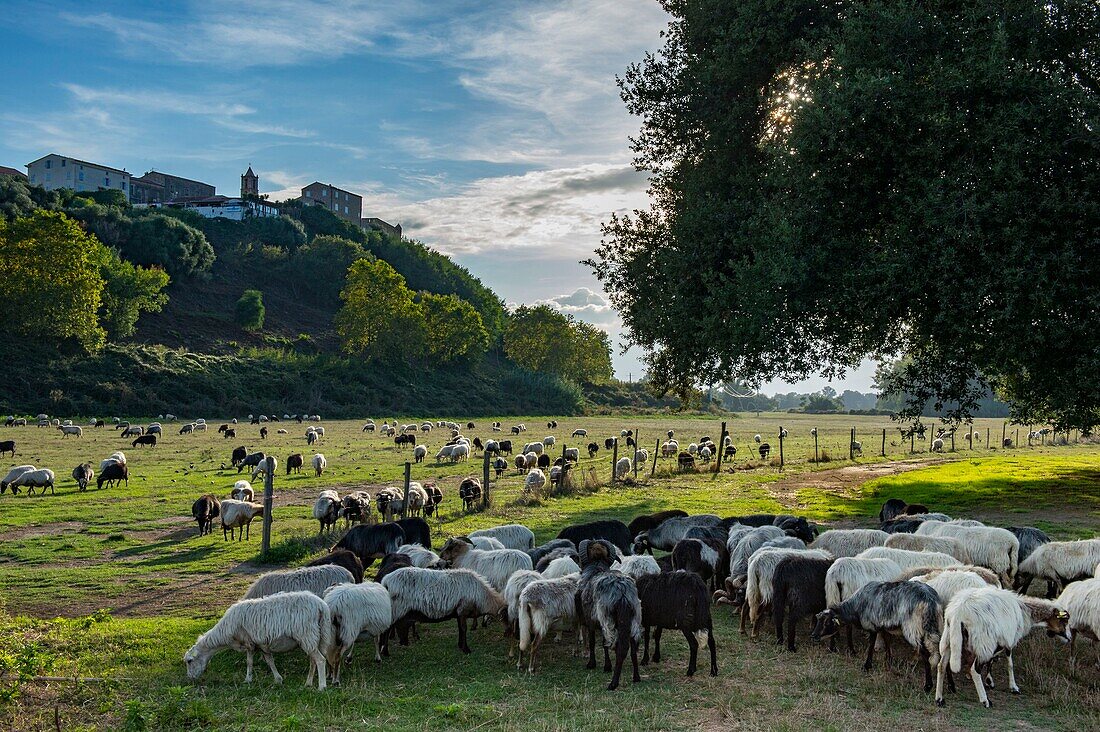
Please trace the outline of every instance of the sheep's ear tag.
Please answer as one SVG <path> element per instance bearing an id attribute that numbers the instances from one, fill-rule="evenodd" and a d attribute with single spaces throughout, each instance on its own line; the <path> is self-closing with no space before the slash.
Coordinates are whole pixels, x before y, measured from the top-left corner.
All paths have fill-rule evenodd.
<path id="1" fill-rule="evenodd" d="M 1063 620 L 1068 620 L 1070 616 L 1067 611 L 1061 610 L 1056 611 L 1056 618 Z"/>

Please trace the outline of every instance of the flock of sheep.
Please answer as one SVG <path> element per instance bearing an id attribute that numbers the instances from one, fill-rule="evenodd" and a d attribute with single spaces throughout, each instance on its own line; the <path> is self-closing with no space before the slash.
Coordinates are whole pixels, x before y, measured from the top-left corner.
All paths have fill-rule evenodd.
<path id="1" fill-rule="evenodd" d="M 614 519 L 568 526 L 554 539 L 536 547 L 534 532 L 519 524 L 499 526 L 448 539 L 436 554 L 428 524 L 420 516 L 353 526 L 329 551 L 306 566 L 264 574 L 184 656 L 189 676 L 198 678 L 215 652 L 231 647 L 247 654 L 246 680 L 251 680 L 253 652 L 260 652 L 278 680 L 272 653 L 300 647 L 310 659 L 309 684 L 316 673 L 318 688 L 340 680 L 340 669 L 358 638 L 371 639 L 376 662 L 389 655 L 392 639 L 405 646 L 418 637 L 417 624 L 456 620 L 458 648 L 468 654 L 471 629 L 483 618 L 498 619 L 517 668 L 535 672 L 538 649 L 556 633 L 575 630 L 587 649 L 587 668 L 595 668 L 601 647 L 610 690 L 616 688 L 628 658 L 634 682 L 639 680 L 639 645 L 643 650 L 641 663 L 659 659 L 662 629 L 681 631 L 690 647 L 687 674 L 695 673 L 699 648 L 706 647 L 711 675 L 719 673 L 711 605 L 731 606 L 740 612 L 742 632 L 755 638 L 761 622 L 770 615 L 778 641 L 794 652 L 799 621 L 812 620 L 811 638 L 834 645 L 842 630 L 854 652 L 853 630 L 867 632 L 865 669 L 871 669 L 875 649 L 901 640 L 915 650 L 924 670 L 924 686 L 942 706 L 945 682 L 954 690 L 956 673 L 968 672 L 981 703 L 988 707 L 994 661 L 1004 657 L 1011 691 L 1018 692 L 1011 651 L 1036 627 L 1075 644 L 1078 635 L 1095 640 L 1100 632 L 1100 539 L 1056 542 L 1034 527 L 1001 528 L 939 514 L 892 498 L 882 508 L 877 529 L 835 529 L 821 532 L 805 518 L 787 515 L 720 516 L 671 511 L 637 517 L 628 525 Z M 344 505 L 337 494 L 326 490 L 318 499 L 313 512 L 327 529 Z M 1047 599 L 1025 594 L 1035 579 L 1046 583 Z M 365 571 L 381 560 L 373 581 L 365 580 Z"/>

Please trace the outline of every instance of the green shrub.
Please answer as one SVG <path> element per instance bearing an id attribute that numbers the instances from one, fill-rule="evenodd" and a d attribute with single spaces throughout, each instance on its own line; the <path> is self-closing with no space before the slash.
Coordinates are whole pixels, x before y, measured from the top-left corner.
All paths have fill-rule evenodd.
<path id="1" fill-rule="evenodd" d="M 262 330 L 265 314 L 265 308 L 263 302 L 262 292 L 255 290 L 246 290 L 236 304 L 236 321 L 244 330 Z"/>

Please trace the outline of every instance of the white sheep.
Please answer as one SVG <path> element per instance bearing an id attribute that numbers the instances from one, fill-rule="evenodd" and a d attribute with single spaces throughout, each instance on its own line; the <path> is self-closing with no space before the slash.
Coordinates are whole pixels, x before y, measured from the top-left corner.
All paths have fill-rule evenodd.
<path id="1" fill-rule="evenodd" d="M 617 460 L 615 467 L 615 474 L 616 478 L 621 479 L 626 477 L 631 472 L 632 468 L 631 459 L 624 457 Z"/>
<path id="2" fill-rule="evenodd" d="M 775 526 L 767 525 L 750 529 L 746 532 L 739 532 L 739 539 L 730 555 L 730 571 L 729 576 L 735 578 L 747 575 L 749 562 L 753 554 L 760 549 L 768 541 L 782 538 L 786 536 L 785 531 Z"/>
<path id="3" fill-rule="evenodd" d="M 890 535 L 883 531 L 875 529 L 833 529 L 821 533 L 811 545 L 811 549 L 818 549 L 827 551 L 835 557 L 853 557 L 872 547 L 885 545 Z"/>
<path id="4" fill-rule="evenodd" d="M 546 477 L 544 473 L 536 467 L 531 469 L 526 476 L 524 483 L 524 491 L 536 491 L 541 489 L 546 483 Z"/>
<path id="5" fill-rule="evenodd" d="M 223 529 L 223 541 L 228 537 L 235 538 L 239 541 L 243 538 L 250 538 L 250 525 L 253 519 L 263 515 L 264 508 L 263 504 L 241 501 L 230 499 L 220 501 L 220 517 Z M 234 534 L 238 529 L 240 533 Z"/>
<path id="6" fill-rule="evenodd" d="M 41 490 L 42 496 L 48 487 L 51 493 L 55 493 L 54 487 L 55 475 L 52 470 L 43 468 L 38 468 L 32 470 L 23 472 L 16 476 L 8 485 L 14 495 L 19 487 L 26 487 L 29 495 L 33 495 L 36 488 Z"/>
<path id="7" fill-rule="evenodd" d="M 465 537 L 447 540 L 439 553 L 440 559 L 455 568 L 468 569 L 482 576 L 497 592 L 502 592 L 512 574 L 520 570 L 532 570 L 531 557 L 523 551 L 514 549 L 492 550 L 478 550 Z"/>
<path id="8" fill-rule="evenodd" d="M 468 535 L 471 539 L 480 536 L 487 536 L 497 539 L 507 548 L 511 549 L 524 550 L 534 548 L 535 535 L 528 527 L 518 524 L 507 524 L 474 531 Z"/>
<path id="9" fill-rule="evenodd" d="M 642 554 L 638 555 L 630 555 L 618 558 L 612 565 L 612 570 L 617 570 L 636 580 L 637 579 L 648 574 L 659 574 L 661 570 L 660 566 L 652 555 L 648 554 Z"/>
<path id="10" fill-rule="evenodd" d="M 254 491 L 250 482 L 242 479 L 235 482 L 233 489 L 231 491 L 231 498 L 238 501 L 254 501 Z"/>
<path id="11" fill-rule="evenodd" d="M 67 425 L 60 425 L 57 429 L 62 432 L 64 438 L 70 435 L 74 435 L 78 437 L 82 437 L 83 431 L 81 427 L 79 426 L 69 424 Z"/>
<path id="12" fill-rule="evenodd" d="M 382 584 L 390 594 L 394 624 L 400 636 L 411 617 L 418 622 L 439 622 L 454 617 L 458 620 L 459 648 L 464 653 L 471 653 L 466 641 L 466 621 L 485 615 L 498 616 L 505 605 L 502 596 L 477 573 L 464 569 L 451 569 L 441 570 L 408 567 L 398 569 L 382 578 Z"/>
<path id="13" fill-rule="evenodd" d="M 214 654 L 229 647 L 246 653 L 246 684 L 252 681 L 253 655 L 255 651 L 261 652 L 278 685 L 283 680 L 274 663 L 273 653 L 289 651 L 298 646 L 312 660 L 305 684 L 310 685 L 316 671 L 319 691 L 326 687 L 326 653 L 332 643 L 332 622 L 330 608 L 320 597 L 308 592 L 287 592 L 260 599 L 242 600 L 231 606 L 211 630 L 201 635 L 184 656 L 188 678 L 199 679 Z"/>
<path id="14" fill-rule="evenodd" d="M 468 460 L 470 455 L 470 447 L 466 444 L 461 443 L 454 445 L 450 455 L 451 462 L 456 463 L 460 461 Z"/>
<path id="15" fill-rule="evenodd" d="M 321 533 L 327 528 L 331 531 L 340 517 L 342 504 L 339 496 L 335 490 L 323 490 L 315 501 L 312 512 L 314 519 L 319 521 Z"/>
<path id="16" fill-rule="evenodd" d="M 648 451 L 644 449 L 636 450 L 634 456 L 634 467 L 643 468 L 648 460 Z"/>
<path id="17" fill-rule="evenodd" d="M 853 596 L 860 588 L 872 581 L 886 582 L 895 580 L 902 572 L 901 566 L 895 560 L 884 558 L 852 557 L 841 557 L 835 561 L 826 573 L 826 606 L 831 609 Z"/>
<path id="18" fill-rule="evenodd" d="M 580 456 L 580 448 L 567 448 L 563 451 L 565 460 L 575 462 L 579 462 Z"/>
<path id="19" fill-rule="evenodd" d="M 12 467 L 0 483 L 0 495 L 10 486 L 12 482 L 22 474 L 36 470 L 36 466 L 29 464 Z M 13 494 L 16 492 L 13 488 Z M 101 471 L 103 467 L 101 463 Z"/>
<path id="20" fill-rule="evenodd" d="M 964 653 L 970 662 L 969 671 L 980 701 L 987 708 L 991 706 L 985 688 L 985 684 L 978 670 L 1002 652 L 1006 656 L 1010 691 L 1020 693 L 1015 680 L 1012 651 L 1033 628 L 1045 626 L 1053 634 L 1060 635 L 1069 641 L 1069 614 L 1052 602 L 1032 597 L 1018 595 L 1008 590 L 985 587 L 959 591 L 948 604 L 944 613 L 944 627 L 940 643 L 940 660 L 936 689 L 936 704 L 944 706 L 943 683 L 948 664 L 954 673 L 962 672 Z"/>
<path id="21" fill-rule="evenodd" d="M 258 463 L 253 470 L 252 475 L 252 480 L 255 481 L 261 476 L 265 475 L 269 460 L 270 462 L 273 476 L 276 471 L 277 471 L 278 461 L 274 456 L 269 455 Z"/>
<path id="22" fill-rule="evenodd" d="M 1040 546 L 1019 566 L 1019 574 L 1028 581 L 1038 577 L 1055 583 L 1057 593 L 1065 584 L 1093 576 L 1097 570 L 1096 565 L 1100 558 L 1100 538 L 1087 540 L 1050 542 Z"/>
<path id="23" fill-rule="evenodd" d="M 324 601 L 329 606 L 334 630 L 327 661 L 332 667 L 333 683 L 338 685 L 340 681 L 340 670 L 343 659 L 348 656 L 360 635 L 365 635 L 373 639 L 375 647 L 375 661 L 381 661 L 381 645 L 382 637 L 392 624 L 392 607 L 389 593 L 381 584 L 370 582 L 359 584 L 343 584 L 332 587 L 324 594 Z"/>
<path id="24" fill-rule="evenodd" d="M 943 452 L 944 448 L 944 442 L 942 438 L 936 438 L 932 444 L 932 452 Z"/>
<path id="25" fill-rule="evenodd" d="M 519 644 L 520 652 L 516 668 L 522 668 L 522 652 L 529 652 L 528 671 L 533 673 L 536 652 L 541 643 L 553 629 L 568 626 L 576 626 L 576 605 L 575 596 L 578 588 L 579 574 L 572 574 L 554 579 L 544 579 L 531 583 L 520 593 L 518 622 L 519 628 Z"/>
<path id="26" fill-rule="evenodd" d="M 314 566 L 307 566 L 291 569 L 270 571 L 262 575 L 250 586 L 241 599 L 253 599 L 270 596 L 282 592 L 296 592 L 301 591 L 310 592 L 321 598 L 331 586 L 356 582 L 354 576 L 346 568 L 333 564 Z"/>
<path id="27" fill-rule="evenodd" d="M 426 457 L 428 450 L 427 446 L 422 444 L 420 445 L 415 445 L 413 453 L 415 462 L 419 463 L 423 461 Z"/>
<path id="28" fill-rule="evenodd" d="M 457 445 L 444 445 L 439 451 L 436 456 L 436 462 L 442 462 L 444 458 L 450 459 L 452 451 Z M 415 447 L 414 449 L 414 455 L 415 453 Z"/>
<path id="29" fill-rule="evenodd" d="M 1076 653 L 1076 636 L 1081 635 L 1096 642 L 1100 637 L 1100 577 L 1071 583 L 1064 589 L 1056 601 L 1056 605 L 1070 614 L 1069 628 L 1071 641 L 1071 654 Z"/>
<path id="30" fill-rule="evenodd" d="M 915 551 L 883 547 L 873 547 L 856 556 L 862 558 L 882 558 L 891 559 L 899 565 L 902 570 L 919 567 L 937 567 L 941 568 L 959 566 L 960 562 L 952 556 L 937 552 Z"/>
<path id="31" fill-rule="evenodd" d="M 318 453 L 313 456 L 311 463 L 315 471 L 317 477 L 321 476 L 327 466 L 327 460 L 323 454 Z"/>
<path id="32" fill-rule="evenodd" d="M 571 556 L 561 556 L 551 561 L 542 572 L 542 576 L 547 579 L 553 579 L 581 572 L 577 562 Z M 655 563 L 655 561 L 650 555 L 642 555 L 647 559 Z M 634 571 L 638 571 L 641 565 L 635 564 Z M 628 573 L 625 569 L 623 573 Z"/>
<path id="33" fill-rule="evenodd" d="M 1001 528 L 981 526 L 970 526 L 933 521 L 924 521 L 917 529 L 916 534 L 927 536 L 945 536 L 959 540 L 963 545 L 968 558 L 968 563 L 986 567 L 998 573 L 1003 586 L 1011 587 L 1018 568 L 1019 541 L 1013 533 Z"/>
<path id="34" fill-rule="evenodd" d="M 440 560 L 439 555 L 432 551 L 418 544 L 403 544 L 397 548 L 396 553 L 405 555 L 409 557 L 412 566 L 424 568 L 432 567 L 438 564 Z"/>
<path id="35" fill-rule="evenodd" d="M 964 564 L 970 562 L 969 556 L 963 543 L 956 539 L 949 537 L 932 536 L 904 533 L 897 533 L 889 536 L 885 544 L 886 547 L 919 551 L 932 551 L 947 554 L 954 557 Z"/>
<path id="36" fill-rule="evenodd" d="M 544 579 L 543 575 L 533 570 L 521 570 L 512 574 L 505 586 L 502 593 L 507 613 L 505 620 L 507 629 L 506 634 L 510 637 L 508 656 L 509 660 L 514 655 L 515 645 L 518 640 L 518 618 L 520 593 L 533 582 Z"/>
<path id="37" fill-rule="evenodd" d="M 946 606 L 961 590 L 989 587 L 990 585 L 984 578 L 973 572 L 953 569 L 936 571 L 911 578 L 910 581 L 921 582 L 934 588 Z"/>
<path id="38" fill-rule="evenodd" d="M 556 441 L 554 436 L 547 436 L 543 438 L 542 444 L 546 447 L 553 447 Z"/>
<path id="39" fill-rule="evenodd" d="M 495 550 L 507 548 L 498 539 L 488 536 L 469 536 L 471 542 L 477 549 L 486 550 Z"/>

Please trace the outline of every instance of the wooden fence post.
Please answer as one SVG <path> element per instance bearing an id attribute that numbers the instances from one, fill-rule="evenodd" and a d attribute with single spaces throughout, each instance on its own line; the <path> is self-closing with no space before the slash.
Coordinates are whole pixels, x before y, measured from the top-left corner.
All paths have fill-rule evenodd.
<path id="1" fill-rule="evenodd" d="M 660 437 L 656 441 L 655 450 L 652 463 L 651 474 L 652 478 L 655 474 L 655 470 L 657 462 L 658 453 L 660 452 L 661 442 Z"/>
<path id="2" fill-rule="evenodd" d="M 987 427 L 986 444 L 986 449 L 988 450 L 990 446 L 990 428 Z"/>
<path id="3" fill-rule="evenodd" d="M 779 468 L 781 472 L 784 467 L 785 462 L 784 451 L 784 430 L 781 424 L 778 431 L 779 442 L 780 464 Z"/>
<path id="4" fill-rule="evenodd" d="M 820 463 L 818 443 L 818 428 L 815 426 L 812 431 L 813 433 L 815 449 L 815 465 Z"/>
<path id="5" fill-rule="evenodd" d="M 615 437 L 613 440 L 612 475 L 611 482 L 613 485 L 616 481 L 617 464 L 618 442 L 619 437 Z"/>
<path id="6" fill-rule="evenodd" d="M 1000 447 L 1003 449 L 1005 445 L 1007 423 L 1003 422 L 1002 425 L 1002 439 Z"/>
<path id="7" fill-rule="evenodd" d="M 1028 432 L 1028 444 L 1029 448 L 1032 447 L 1032 441 L 1033 425 L 1029 425 Z"/>
<path id="8" fill-rule="evenodd" d="M 483 465 L 483 478 L 482 501 L 482 508 L 487 507 L 489 503 L 490 464 L 490 457 L 488 452 L 484 452 Z"/>
<path id="9" fill-rule="evenodd" d="M 956 451 L 955 438 L 955 432 L 953 429 L 951 432 L 951 451 L 954 452 Z"/>
<path id="10" fill-rule="evenodd" d="M 404 492 L 401 511 L 402 518 L 406 518 L 407 514 L 409 495 L 409 490 L 411 479 L 411 462 L 406 461 L 404 465 Z"/>
<path id="11" fill-rule="evenodd" d="M 563 442 L 561 459 L 562 461 L 561 469 L 559 475 L 558 488 L 559 492 L 564 490 L 568 463 L 566 457 L 567 443 Z M 578 457 L 579 455 L 579 448 L 578 450 Z M 579 465 L 579 458 L 578 463 Z"/>
<path id="12" fill-rule="evenodd" d="M 718 453 L 716 467 L 716 472 L 720 474 L 725 446 L 725 435 L 727 422 L 721 422 L 720 435 L 718 443 Z"/>
<path id="13" fill-rule="evenodd" d="M 855 429 L 853 426 L 850 431 L 850 442 L 849 444 L 850 460 L 854 460 L 854 451 L 855 433 Z"/>
<path id="14" fill-rule="evenodd" d="M 882 433 L 882 443 L 881 456 L 885 457 L 886 453 L 885 454 L 886 438 L 886 428 L 883 428 Z"/>
<path id="15" fill-rule="evenodd" d="M 263 502 L 264 506 L 262 540 L 262 555 L 267 555 L 270 549 L 273 502 L 273 489 L 274 457 L 269 456 L 265 458 L 266 463 L 264 479 L 264 498 Z"/>
<path id="16" fill-rule="evenodd" d="M 1019 431 L 1017 427 L 1015 431 L 1014 442 L 1014 446 L 1016 447 L 1020 446 L 1019 445 L 1018 433 Z"/>

